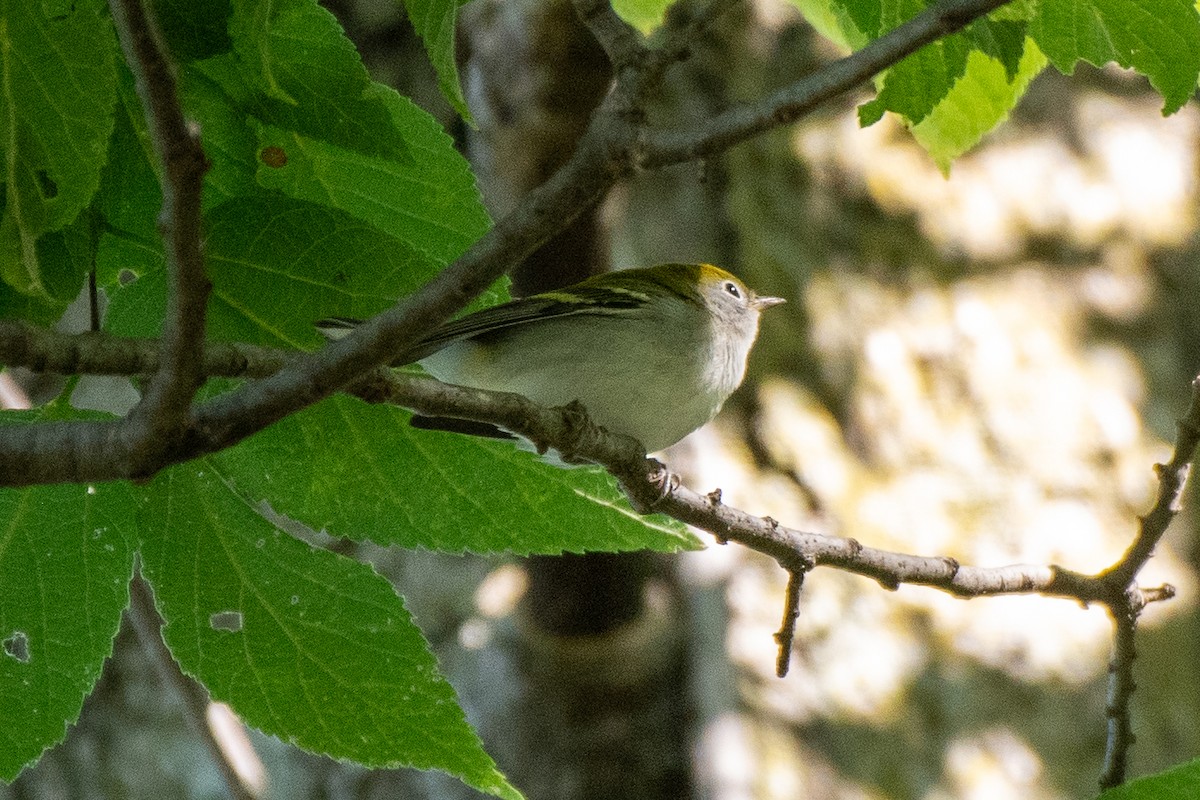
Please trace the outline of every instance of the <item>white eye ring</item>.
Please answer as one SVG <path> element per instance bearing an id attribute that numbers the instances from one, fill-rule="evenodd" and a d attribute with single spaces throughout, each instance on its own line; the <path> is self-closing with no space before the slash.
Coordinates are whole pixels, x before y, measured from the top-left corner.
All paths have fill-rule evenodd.
<path id="1" fill-rule="evenodd" d="M 731 281 L 727 281 L 724 285 L 725 291 L 735 298 L 742 299 L 742 293 L 739 287 Z"/>

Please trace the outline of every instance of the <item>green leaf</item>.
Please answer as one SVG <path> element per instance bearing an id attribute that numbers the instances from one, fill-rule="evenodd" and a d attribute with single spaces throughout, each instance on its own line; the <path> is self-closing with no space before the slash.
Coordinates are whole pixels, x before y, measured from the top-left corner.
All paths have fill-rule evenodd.
<path id="1" fill-rule="evenodd" d="M 1012 109 L 1023 95 L 1032 79 L 1045 67 L 1046 60 L 1031 39 L 1026 46 L 1015 77 L 1010 80 L 1004 64 L 977 51 L 970 52 L 965 74 L 955 85 L 950 92 L 919 124 L 912 127 L 912 135 L 926 150 L 943 171 L 948 173 L 953 160 L 974 146 L 990 131 L 1007 118 Z"/>
<path id="2" fill-rule="evenodd" d="M 509 799 L 521 796 L 501 775 L 465 719 L 424 640 L 396 591 L 368 566 L 302 543 L 268 525 L 213 460 L 201 459 L 158 476 L 146 490 L 142 521 L 142 563 L 166 622 L 164 638 L 183 669 L 203 682 L 214 698 L 228 702 L 247 723 L 308 750 L 374 767 L 409 766 L 446 771 L 480 790 Z"/>
<path id="3" fill-rule="evenodd" d="M 329 315 L 368 316 L 382 310 L 398 295 L 410 292 L 434 275 L 438 266 L 400 241 L 336 209 L 275 196 L 231 200 L 212 210 L 207 219 L 206 259 L 213 290 L 209 307 L 209 331 L 211 338 L 299 348 L 311 347 L 321 342 L 312 322 Z M 114 293 L 107 323 L 111 331 L 127 335 L 155 336 L 165 309 L 165 275 L 157 271 Z"/>
<path id="4" fill-rule="evenodd" d="M 1200 795 L 1200 758 L 1177 766 L 1161 773 L 1132 780 L 1120 786 L 1104 792 L 1100 795 L 1100 800 L 1192 800 Z"/>
<path id="5" fill-rule="evenodd" d="M 997 21 L 981 18 L 962 31 L 931 43 L 905 58 L 876 79 L 879 90 L 877 98 L 859 108 L 860 124 L 864 127 L 875 123 L 888 111 L 898 114 L 910 124 L 919 123 L 943 101 L 966 71 L 969 54 L 979 51 L 998 60 L 1004 65 L 1010 81 L 1015 79 L 1025 42 L 1024 22 L 1020 20 Z M 825 3 L 820 0 L 792 0 L 821 19 L 829 37 L 857 48 L 908 21 L 928 7 L 924 0 L 850 0 L 844 3 Z"/>
<path id="6" fill-rule="evenodd" d="M 412 102 L 379 85 L 370 94 L 389 110 L 391 127 L 401 131 L 415 159 L 398 160 L 365 154 L 270 125 L 256 124 L 260 157 L 257 177 L 262 186 L 279 190 L 290 196 L 338 208 L 372 224 L 443 264 L 456 258 L 488 229 L 490 222 L 469 167 L 437 122 Z"/>
<path id="7" fill-rule="evenodd" d="M 886 8 L 894 8 L 894 0 L 888 0 L 889 5 L 885 7 L 884 0 L 846 0 L 842 2 L 831 3 L 844 13 L 854 25 L 857 30 L 862 32 L 868 40 L 876 38 L 883 32 L 881 29 Z M 910 8 L 909 14 L 916 13 Z M 861 47 L 864 42 L 855 46 Z"/>
<path id="8" fill-rule="evenodd" d="M 227 30 L 232 10 L 230 0 L 154 0 L 155 17 L 171 57 L 175 62 L 201 59 L 227 52 L 233 47 Z"/>
<path id="9" fill-rule="evenodd" d="M 119 230 L 126 236 L 140 239 L 161 249 L 161 238 L 156 222 L 163 201 L 151 143 L 141 107 L 135 92 L 132 75 L 122 69 L 119 84 L 114 129 L 111 137 L 110 156 L 101 174 L 100 185 L 93 201 L 93 208 L 106 228 Z"/>
<path id="10" fill-rule="evenodd" d="M 463 96 L 457 65 L 455 37 L 458 8 L 467 0 L 405 0 L 404 5 L 413 28 L 422 39 L 431 63 L 437 76 L 439 88 L 447 101 L 466 122 L 474 126 L 473 118 Z"/>
<path id="11" fill-rule="evenodd" d="M 662 25 L 668 8 L 673 4 L 675 0 L 613 0 L 612 7 L 620 17 L 645 35 L 649 34 Z"/>
<path id="12" fill-rule="evenodd" d="M 671 520 L 638 516 L 624 503 L 611 478 L 597 469 L 562 469 L 547 464 L 509 442 L 486 440 L 458 434 L 413 429 L 408 425 L 409 413 L 393 407 L 368 405 L 349 397 L 335 397 L 282 421 L 217 458 L 231 480 L 248 498 L 269 500 L 275 511 L 338 536 L 450 552 L 541 554 L 593 551 L 653 550 L 670 552 L 702 546 L 682 525 Z"/>
<path id="13" fill-rule="evenodd" d="M 830 0 L 788 0 L 792 5 L 797 8 L 817 32 L 844 50 L 858 49 L 865 45 L 869 40 L 853 20 L 847 8 L 847 4 Z M 866 12 L 871 19 L 877 18 L 878 12 L 876 2 L 876 10 Z"/>
<path id="14" fill-rule="evenodd" d="M 134 518 L 129 486 L 121 484 L 104 484 L 95 486 L 62 485 L 20 490 L 0 490 L 0 779 L 11 780 L 46 749 L 64 738 L 67 726 L 78 718 L 83 702 L 99 678 L 104 660 L 110 655 L 123 609 L 127 606 L 134 559 L 132 545 Z M 5 422 L 18 420 L 16 414 L 2 414 Z"/>
<path id="15" fill-rule="evenodd" d="M 858 108 L 860 124 L 864 127 L 876 123 L 888 110 L 898 114 L 914 125 L 919 122 L 945 97 L 965 70 L 970 48 L 965 36 L 960 32 L 927 45 L 904 59 L 886 72 L 882 79 L 882 88 L 875 99 Z"/>
<path id="16" fill-rule="evenodd" d="M 1193 0 L 1043 0 L 1030 24 L 1029 33 L 1056 68 L 1070 75 L 1079 59 L 1100 66 L 1111 61 L 1146 75 L 1164 99 L 1163 114 L 1176 112 L 1195 93 L 1200 66 L 1200 18 Z"/>
<path id="17" fill-rule="evenodd" d="M 1025 49 L 1027 25 L 1021 21 L 994 21 L 984 18 L 977 21 L 967 28 L 967 37 L 973 47 L 972 54 L 978 52 L 997 60 L 1004 66 L 1007 82 L 1013 81 L 1017 76 Z"/>
<path id="18" fill-rule="evenodd" d="M 71 223 L 88 203 L 98 187 L 112 125 L 116 88 L 116 39 L 100 0 L 80 0 L 53 17 L 46 16 L 43 4 L 21 0 L 0 0 L 0 154 L 3 158 L 4 210 L 0 226 L 0 278 L 22 293 L 47 296 L 36 241 L 43 233 L 59 230 Z"/>
<path id="19" fill-rule="evenodd" d="M 181 93 L 187 113 L 201 122 L 201 141 L 211 166 L 205 176 L 204 208 L 211 208 L 229 199 L 262 193 L 254 176 L 257 169 L 255 137 L 248 123 L 249 114 L 258 106 L 253 91 L 246 81 L 245 69 L 234 55 L 222 55 L 192 64 L 183 74 Z"/>
<path id="20" fill-rule="evenodd" d="M 152 146 L 134 89 L 132 76 L 123 70 L 118 88 L 119 99 L 109 161 L 105 166 L 92 209 L 97 218 L 99 233 L 95 256 L 98 285 L 117 292 L 122 274 L 133 276 L 150 274 L 163 268 L 165 261 L 162 239 L 156 223 L 162 204 L 160 183 L 153 161 Z"/>
<path id="21" fill-rule="evenodd" d="M 35 297 L 17 292 L 6 284 L 0 282 L 0 319 L 22 319 L 45 326 L 49 326 L 58 321 L 67 307 L 67 303 L 47 297 Z"/>
<path id="22" fill-rule="evenodd" d="M 235 50 L 243 65 L 243 75 L 259 94 L 255 114 L 268 123 L 359 152 L 395 160 L 411 158 L 402 133 L 391 124 L 391 113 L 379 97 L 356 50 L 331 14 L 311 0 L 275 0 L 269 4 L 251 0 L 232 0 L 234 15 L 229 27 Z"/>
<path id="23" fill-rule="evenodd" d="M 66 303 L 73 301 L 79 294 L 84 280 L 94 264 L 95 246 L 90 213 L 79 214 L 74 222 L 59 230 L 43 234 L 37 241 L 38 262 L 41 266 L 42 283 L 46 293 L 50 298 Z"/>

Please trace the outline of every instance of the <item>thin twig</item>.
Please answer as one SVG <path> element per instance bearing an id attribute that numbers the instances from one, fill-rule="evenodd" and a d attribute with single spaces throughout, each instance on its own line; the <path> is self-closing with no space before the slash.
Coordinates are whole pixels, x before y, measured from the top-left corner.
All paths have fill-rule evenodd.
<path id="1" fill-rule="evenodd" d="M 229 761 L 207 722 L 207 708 L 209 699 L 203 687 L 182 673 L 162 638 L 162 620 L 156 609 L 151 589 L 143 577 L 137 573 L 130 585 L 131 602 L 130 615 L 142 646 L 156 668 L 163 682 L 175 692 L 182 702 L 186 720 L 201 740 L 221 775 L 229 796 L 235 800 L 257 800 L 257 795 L 241 781 L 233 764 Z"/>
<path id="2" fill-rule="evenodd" d="M 927 44 L 958 31 L 976 19 L 1006 4 L 1011 0 L 942 0 L 907 22 L 855 52 L 772 94 L 756 103 L 737 106 L 689 128 L 647 132 L 638 166 L 647 169 L 709 157 L 770 129 L 793 122 L 822 104 L 858 86 Z"/>
<path id="3" fill-rule="evenodd" d="M 110 0 L 112 15 L 126 61 L 134 75 L 156 155 L 161 166 L 163 202 L 158 224 L 164 241 L 168 278 L 167 304 L 159 366 L 140 402 L 127 417 L 126 430 L 135 471 L 143 464 L 148 471 L 159 469 L 157 454 L 188 425 L 192 400 L 203 381 L 202 362 L 207 301 L 211 286 L 205 271 L 201 245 L 201 189 L 207 162 L 196 131 L 189 128 L 180 105 L 174 71 L 147 6 L 138 0 Z"/>
<path id="4" fill-rule="evenodd" d="M 1192 394 L 1188 409 L 1178 422 L 1176 440 L 1170 460 L 1165 464 L 1155 464 L 1155 471 L 1159 481 L 1159 491 L 1154 505 L 1150 511 L 1139 519 L 1139 532 L 1122 557 L 1107 571 L 1114 585 L 1124 588 L 1129 585 L 1148 560 L 1172 521 L 1180 510 L 1182 493 L 1185 487 L 1197 446 L 1200 442 L 1200 375 L 1192 383 Z"/>
<path id="5" fill-rule="evenodd" d="M 776 666 L 776 675 L 780 678 L 786 677 L 789 670 L 796 625 L 800 614 L 799 603 L 807 567 L 789 570 L 781 627 L 775 634 L 778 650 Z"/>
<path id="6" fill-rule="evenodd" d="M 946 557 L 926 557 L 871 548 L 851 539 L 801 531 L 714 501 L 714 495 L 698 493 L 674 482 L 665 494 L 658 464 L 646 458 L 640 444 L 631 437 L 609 433 L 593 424 L 579 404 L 547 410 L 518 395 L 444 385 L 430 378 L 381 370 L 355 386 L 355 392 L 369 401 L 394 403 L 424 414 L 492 423 L 527 438 L 540 449 L 555 448 L 566 460 L 599 464 L 617 478 L 634 507 L 650 509 L 708 531 L 720 540 L 736 541 L 773 558 L 786 568 L 831 566 L 874 579 L 889 590 L 904 584 L 926 585 L 962 597 L 1035 593 L 1087 602 L 1115 602 L 1112 584 L 1100 576 L 1087 575 L 1055 566 L 1016 565 L 988 568 L 966 566 Z"/>
<path id="7" fill-rule="evenodd" d="M 1106 745 L 1100 781 L 1101 790 L 1120 785 L 1125 780 L 1129 751 L 1135 739 L 1132 730 L 1130 704 L 1136 686 L 1133 673 L 1133 667 L 1136 656 L 1135 636 L 1139 610 L 1135 604 L 1128 601 L 1110 606 L 1109 610 L 1114 623 L 1114 637 L 1109 669 L 1106 709 Z"/>
<path id="8" fill-rule="evenodd" d="M 1130 748 L 1133 742 L 1130 707 L 1135 687 L 1133 668 L 1135 656 L 1135 633 L 1138 616 L 1147 603 L 1174 597 L 1174 587 L 1167 585 L 1154 589 L 1140 589 L 1135 583 L 1138 574 L 1152 555 L 1180 508 L 1182 495 L 1200 437 L 1200 376 L 1192 381 L 1192 395 L 1187 412 L 1177 425 L 1177 434 L 1171 458 L 1166 464 L 1155 464 L 1155 471 L 1159 481 L 1159 490 L 1153 508 L 1140 518 L 1138 531 L 1133 541 L 1117 562 L 1099 575 L 1100 579 L 1111 584 L 1113 600 L 1107 604 L 1114 623 L 1114 642 L 1109 668 L 1109 684 L 1106 708 L 1107 728 L 1105 756 L 1100 781 L 1101 788 L 1116 786 L 1124 782 Z"/>

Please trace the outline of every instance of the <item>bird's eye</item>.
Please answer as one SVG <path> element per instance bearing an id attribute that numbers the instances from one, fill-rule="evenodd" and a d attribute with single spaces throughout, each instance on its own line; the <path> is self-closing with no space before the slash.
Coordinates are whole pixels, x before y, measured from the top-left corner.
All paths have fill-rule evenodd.
<path id="1" fill-rule="evenodd" d="M 735 298 L 742 299 L 742 291 L 736 284 L 730 281 L 725 283 L 724 286 L 725 291 Z"/>

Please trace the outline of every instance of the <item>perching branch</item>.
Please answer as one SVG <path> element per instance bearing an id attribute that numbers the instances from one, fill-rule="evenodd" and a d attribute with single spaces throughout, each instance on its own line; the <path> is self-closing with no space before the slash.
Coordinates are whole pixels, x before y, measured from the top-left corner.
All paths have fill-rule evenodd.
<path id="1" fill-rule="evenodd" d="M 720 489 L 703 496 L 674 482 L 659 463 L 645 457 L 640 444 L 625 436 L 610 434 L 591 423 L 579 404 L 546 410 L 519 396 L 450 387 L 425 378 L 380 372 L 358 387 L 360 395 L 375 401 L 394 402 L 424 413 L 498 424 L 531 440 L 541 449 L 553 447 L 566 459 L 599 464 L 616 477 L 633 506 L 644 513 L 658 512 L 712 533 L 721 544 L 734 541 L 773 558 L 790 573 L 782 626 L 776 637 L 780 647 L 776 672 L 782 676 L 787 670 L 803 577 L 816 566 L 830 566 L 872 578 L 891 591 L 903 584 L 927 585 L 963 598 L 1008 594 L 1038 594 L 1069 599 L 1085 604 L 1100 603 L 1108 608 L 1115 626 L 1106 714 L 1108 732 L 1101 786 L 1108 787 L 1122 783 L 1133 738 L 1129 707 L 1133 693 L 1134 636 L 1138 615 L 1147 604 L 1173 598 L 1173 586 L 1137 587 L 1137 575 L 1178 510 L 1183 483 L 1200 438 L 1200 378 L 1193 381 L 1193 397 L 1179 428 L 1171 462 L 1157 467 L 1161 487 L 1155 507 L 1142 520 L 1135 542 L 1116 564 L 1092 576 L 1056 566 L 1013 565 L 991 568 L 971 567 L 945 557 L 925 557 L 870 548 L 854 540 L 789 529 L 769 517 L 759 517 L 722 504 Z"/>
<path id="2" fill-rule="evenodd" d="M 801 531 L 723 504 L 718 491 L 703 495 L 663 479 L 661 464 L 646 457 L 640 444 L 628 436 L 610 433 L 592 423 L 579 403 L 548 410 L 518 395 L 448 386 L 430 378 L 381 370 L 355 386 L 355 393 L 370 401 L 394 403 L 424 414 L 495 424 L 529 439 L 541 450 L 553 448 L 567 461 L 599 464 L 616 477 L 633 506 L 644 513 L 661 513 L 711 533 L 721 543 L 734 541 L 769 556 L 791 573 L 802 573 L 823 565 L 869 577 L 891 591 L 903 584 L 928 585 L 962 598 L 1008 594 L 1039 594 L 1087 603 L 1100 602 L 1113 609 L 1136 597 L 1138 610 L 1147 603 L 1174 596 L 1170 587 L 1137 591 L 1113 584 L 1111 568 L 1093 576 L 1054 566 L 1017 565 L 989 568 L 966 566 L 946 557 L 926 557 L 871 548 L 851 539 Z"/>

